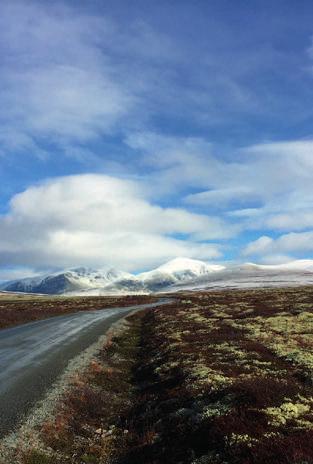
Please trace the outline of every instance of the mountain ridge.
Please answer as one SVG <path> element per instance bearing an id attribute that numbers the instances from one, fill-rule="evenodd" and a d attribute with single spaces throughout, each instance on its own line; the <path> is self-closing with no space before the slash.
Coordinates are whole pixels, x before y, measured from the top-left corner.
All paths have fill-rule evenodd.
<path id="1" fill-rule="evenodd" d="M 115 292 L 125 293 L 130 292 L 149 293 L 177 283 L 190 280 L 223 269 L 223 266 L 209 264 L 202 261 L 185 258 L 176 258 L 162 265 L 155 269 L 135 275 L 126 272 L 113 269 L 105 270 L 95 270 L 91 268 L 81 267 L 66 270 L 46 275 L 31 278 L 19 279 L 1 284 L 0 289 L 8 291 L 15 291 L 35 293 L 60 294 L 69 293 L 90 292 L 91 294 Z"/>
<path id="2" fill-rule="evenodd" d="M 99 270 L 86 267 L 79 267 L 41 276 L 14 280 L 0 284 L 0 289 L 6 291 L 29 293 L 79 295 L 94 295 L 140 293 L 147 293 L 186 289 L 223 287 L 234 288 L 248 286 L 275 285 L 292 283 L 313 283 L 313 260 L 296 260 L 285 264 L 271 265 L 250 263 L 228 266 L 207 263 L 203 261 L 180 257 L 171 260 L 156 268 L 136 275 L 115 269 Z"/>

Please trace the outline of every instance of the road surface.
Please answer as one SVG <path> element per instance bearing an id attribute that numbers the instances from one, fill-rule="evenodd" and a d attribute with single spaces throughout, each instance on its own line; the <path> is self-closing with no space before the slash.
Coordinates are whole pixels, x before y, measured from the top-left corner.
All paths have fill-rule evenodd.
<path id="1" fill-rule="evenodd" d="M 92 344 L 111 327 L 113 323 L 134 310 L 157 306 L 165 303 L 169 300 L 164 299 L 155 303 L 119 308 L 113 308 L 101 310 L 80 312 L 64 316 L 59 316 L 18 326 L 12 328 L 0 330 L 0 436 L 4 435 L 13 429 L 34 405 L 39 400 L 43 398 L 45 394 L 66 367 L 71 359 L 78 355 Z"/>

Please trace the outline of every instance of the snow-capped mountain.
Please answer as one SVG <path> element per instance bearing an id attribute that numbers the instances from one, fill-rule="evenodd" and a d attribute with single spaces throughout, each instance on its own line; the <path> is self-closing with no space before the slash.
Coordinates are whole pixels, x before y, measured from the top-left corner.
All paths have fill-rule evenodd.
<path id="1" fill-rule="evenodd" d="M 186 282 L 197 279 L 197 278 L 206 276 L 214 272 L 220 271 L 224 269 L 224 266 L 208 264 L 202 261 L 185 258 L 176 258 L 168 262 L 151 271 L 141 273 L 138 277 L 145 285 L 145 286 L 154 290 L 154 291 L 182 282 Z"/>
<path id="2" fill-rule="evenodd" d="M 284 264 L 274 265 L 266 265 L 250 263 L 239 265 L 223 266 L 186 258 L 176 258 L 150 271 L 136 275 L 112 269 L 108 270 L 95 270 L 83 267 L 43 276 L 12 281 L 1 284 L 0 289 L 7 291 L 34 293 L 53 294 L 97 295 L 143 293 L 199 289 L 266 287 L 275 286 L 313 284 L 313 260 L 299 260 Z"/>
<path id="3" fill-rule="evenodd" d="M 129 278 L 130 274 L 112 269 L 105 271 L 95 270 L 82 267 L 48 275 L 12 281 L 1 285 L 1 290 L 32 293 L 55 294 L 61 294 L 73 292 L 76 293 L 91 290 L 102 289 L 116 281 Z"/>
<path id="4" fill-rule="evenodd" d="M 222 270 L 208 276 L 200 277 L 189 282 L 177 283 L 172 287 L 172 290 L 221 289 L 224 288 L 244 288 L 267 287 L 276 287 L 302 285 L 313 285 L 313 260 L 296 260 L 288 263 L 273 265 L 267 265 L 251 263 L 246 263 L 239 265 L 231 265 L 226 267 Z"/>
<path id="5" fill-rule="evenodd" d="M 108 271 L 99 270 L 95 270 L 83 267 L 43 276 L 12 281 L 4 283 L 0 287 L 2 290 L 34 293 L 55 294 L 94 294 L 92 295 L 115 293 L 148 293 L 153 292 L 167 288 L 177 283 L 188 282 L 198 278 L 223 269 L 223 266 L 208 264 L 201 261 L 184 258 L 177 258 L 151 271 L 136 275 L 112 269 Z"/>

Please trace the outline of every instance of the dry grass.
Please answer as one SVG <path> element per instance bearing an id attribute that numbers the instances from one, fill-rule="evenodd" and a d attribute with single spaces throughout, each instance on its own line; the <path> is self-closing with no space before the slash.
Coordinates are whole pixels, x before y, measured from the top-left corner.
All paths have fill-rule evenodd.
<path id="1" fill-rule="evenodd" d="M 132 369 L 136 360 L 143 313 L 128 317 L 123 330 L 120 334 L 108 339 L 104 347 L 92 361 L 86 371 L 74 379 L 70 390 L 66 393 L 58 407 L 54 418 L 41 425 L 40 437 L 43 445 L 41 449 L 29 448 L 19 457 L 19 462 L 25 464 L 87 464 L 98 463 L 105 464 L 113 461 L 118 453 L 124 448 L 127 432 L 121 417 L 126 415 L 131 406 L 131 401 L 134 395 L 132 376 Z"/>

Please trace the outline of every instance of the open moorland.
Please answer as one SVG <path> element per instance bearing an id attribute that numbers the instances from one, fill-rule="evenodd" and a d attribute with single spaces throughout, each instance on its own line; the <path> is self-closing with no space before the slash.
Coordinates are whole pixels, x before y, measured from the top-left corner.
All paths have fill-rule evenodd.
<path id="1" fill-rule="evenodd" d="M 160 464 L 311 464 L 313 458 L 313 287 L 303 287 L 299 289 L 228 290 L 224 291 L 176 294 L 176 300 L 162 307 L 142 311 L 128 317 L 122 329 L 112 334 L 84 372 L 74 378 L 70 387 L 57 407 L 54 418 L 47 421 L 35 432 L 37 439 L 16 447 L 14 461 L 26 464 L 79 463 Z"/>
<path id="2" fill-rule="evenodd" d="M 45 319 L 53 316 L 64 315 L 81 311 L 90 311 L 107 308 L 128 306 L 156 301 L 156 298 L 147 295 L 121 296 L 100 296 L 92 297 L 72 296 L 65 297 L 59 296 L 11 293 L 0 292 L 0 329 L 37 320 Z"/>

